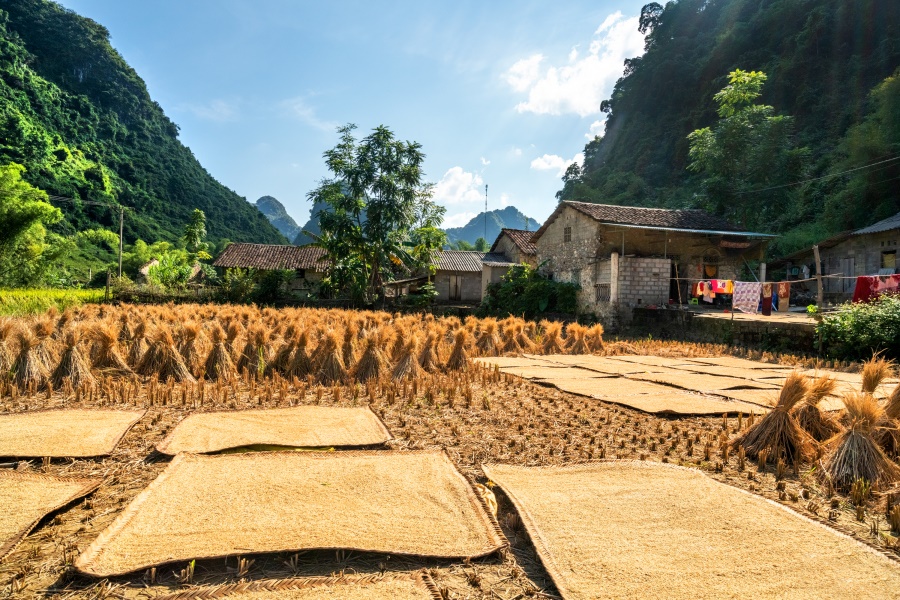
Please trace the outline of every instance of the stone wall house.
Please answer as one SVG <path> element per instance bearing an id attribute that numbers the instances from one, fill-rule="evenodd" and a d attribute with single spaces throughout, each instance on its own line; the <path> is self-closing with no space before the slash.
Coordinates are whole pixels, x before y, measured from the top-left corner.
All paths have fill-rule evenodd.
<path id="1" fill-rule="evenodd" d="M 823 278 L 823 289 L 826 300 L 837 302 L 848 300 L 852 297 L 857 277 L 869 275 L 891 275 L 900 273 L 900 264 L 897 259 L 900 240 L 900 213 L 864 228 L 839 234 L 818 243 L 823 275 L 834 276 Z M 788 279 L 803 279 L 805 274 L 815 274 L 816 270 L 813 249 L 805 249 L 786 257 L 780 261 L 786 267 Z M 816 282 L 807 282 L 805 287 L 814 292 L 816 288 Z"/>
<path id="2" fill-rule="evenodd" d="M 324 249 L 312 246 L 299 246 L 241 243 L 231 243 L 213 263 L 213 267 L 230 268 L 252 268 L 260 270 L 290 270 L 294 272 L 294 277 L 289 284 L 288 291 L 300 295 L 309 295 L 315 292 L 325 273 L 328 265 Z"/>
<path id="3" fill-rule="evenodd" d="M 770 235 L 741 231 L 726 221 L 700 210 L 677 210 L 618 206 L 566 201 L 561 203 L 532 238 L 541 272 L 557 281 L 577 283 L 581 288 L 578 297 L 579 311 L 608 315 L 612 309 L 623 319 L 630 320 L 631 308 L 637 306 L 688 303 L 691 283 L 703 279 L 736 279 L 747 260 L 763 260 L 765 248 Z"/>
<path id="4" fill-rule="evenodd" d="M 524 230 L 503 228 L 490 249 L 490 253 L 498 253 L 504 255 L 508 262 L 516 264 L 527 264 L 535 268 L 537 267 L 537 254 L 535 245 L 531 242 L 534 232 Z"/>

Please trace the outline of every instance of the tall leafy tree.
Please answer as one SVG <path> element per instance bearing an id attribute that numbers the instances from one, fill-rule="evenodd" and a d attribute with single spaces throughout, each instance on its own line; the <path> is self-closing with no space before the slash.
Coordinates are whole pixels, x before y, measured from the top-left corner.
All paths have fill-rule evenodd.
<path id="1" fill-rule="evenodd" d="M 790 207 L 796 191 L 791 184 L 801 178 L 808 149 L 796 147 L 793 137 L 792 117 L 775 114 L 772 106 L 755 103 L 767 78 L 763 72 L 737 70 L 729 73 L 729 85 L 714 95 L 719 120 L 714 126 L 697 129 L 688 136 L 690 145 L 688 170 L 704 174 L 704 206 L 714 213 L 735 219 L 748 227 L 770 227 Z"/>
<path id="2" fill-rule="evenodd" d="M 424 156 L 419 143 L 397 140 L 390 129 L 384 126 L 377 127 L 367 136 L 358 141 L 354 135 L 355 125 L 349 124 L 338 129 L 340 140 L 336 146 L 324 153 L 325 162 L 333 177 L 323 180 L 308 196 L 311 201 L 328 207 L 317 214 L 322 232 L 315 243 L 326 250 L 332 265 L 332 281 L 358 299 L 371 303 L 382 294 L 384 282 L 393 278 L 396 272 L 408 271 L 429 262 L 431 254 L 443 245 L 445 238 L 436 231 L 444 210 L 431 201 L 431 186 L 425 182 L 422 167 Z"/>
<path id="3" fill-rule="evenodd" d="M 25 169 L 22 165 L 11 163 L 0 167 L 0 240 L 0 286 L 31 284 L 30 280 L 39 268 L 42 256 L 48 248 L 46 241 L 46 227 L 62 220 L 62 212 L 48 203 L 46 193 L 32 186 L 21 178 Z"/>

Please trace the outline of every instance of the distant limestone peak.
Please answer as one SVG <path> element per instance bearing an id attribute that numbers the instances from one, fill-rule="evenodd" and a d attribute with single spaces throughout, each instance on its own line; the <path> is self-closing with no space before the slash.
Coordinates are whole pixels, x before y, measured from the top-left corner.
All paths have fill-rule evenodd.
<path id="1" fill-rule="evenodd" d="M 527 229 L 534 232 L 540 227 L 540 223 L 525 215 L 514 206 L 508 206 L 504 208 L 481 213 L 469 221 L 465 226 L 446 229 L 448 243 L 453 244 L 460 240 L 465 241 L 473 245 L 479 237 L 485 237 L 488 245 L 492 244 L 503 228 L 515 229 Z M 487 233 L 485 236 L 485 217 L 487 217 Z"/>
<path id="2" fill-rule="evenodd" d="M 284 206 L 276 198 L 267 195 L 258 199 L 255 204 L 256 208 L 269 220 L 271 224 L 289 240 L 294 240 L 300 232 L 300 228 L 291 216 L 287 212 Z"/>

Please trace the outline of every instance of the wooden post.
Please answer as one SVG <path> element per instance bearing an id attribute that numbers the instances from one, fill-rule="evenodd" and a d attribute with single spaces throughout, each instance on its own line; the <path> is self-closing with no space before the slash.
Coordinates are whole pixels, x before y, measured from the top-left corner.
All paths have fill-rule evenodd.
<path id="1" fill-rule="evenodd" d="M 813 248 L 815 264 L 817 285 L 818 290 L 817 293 L 817 306 L 820 310 L 823 308 L 824 300 L 824 295 L 822 273 L 822 268 L 818 244 L 814 245 Z"/>
<path id="2" fill-rule="evenodd" d="M 124 207 L 120 205 L 119 234 L 118 263 L 118 277 L 121 278 L 122 276 L 123 248 L 123 233 L 124 211 Z"/>
<path id="3" fill-rule="evenodd" d="M 619 284 L 618 280 L 619 274 L 619 260 L 620 256 L 617 252 L 612 252 L 610 258 L 610 303 L 616 303 L 619 299 Z"/>

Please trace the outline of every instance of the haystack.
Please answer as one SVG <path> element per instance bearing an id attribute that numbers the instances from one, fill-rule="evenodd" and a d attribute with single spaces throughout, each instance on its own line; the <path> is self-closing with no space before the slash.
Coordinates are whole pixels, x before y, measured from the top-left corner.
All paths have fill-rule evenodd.
<path id="1" fill-rule="evenodd" d="M 133 330 L 127 357 L 128 364 L 133 368 L 137 368 L 143 359 L 147 349 L 147 343 L 146 339 L 147 331 L 147 323 L 143 318 L 139 318 Z"/>
<path id="2" fill-rule="evenodd" d="M 293 356 L 287 372 L 288 376 L 304 379 L 313 372 L 313 365 L 308 348 L 308 344 L 309 336 L 307 331 L 303 330 L 299 334 Z"/>
<path id="3" fill-rule="evenodd" d="M 318 378 L 321 382 L 326 384 L 339 383 L 345 381 L 347 377 L 347 373 L 340 350 L 340 342 L 337 336 L 334 332 L 329 332 L 320 346 L 318 353 L 321 360 L 319 361 L 321 365 L 318 370 Z"/>
<path id="4" fill-rule="evenodd" d="M 498 333 L 498 322 L 494 319 L 486 319 L 483 324 L 483 327 L 479 334 L 475 345 L 478 352 L 481 356 L 495 356 L 502 345 L 502 341 Z"/>
<path id="5" fill-rule="evenodd" d="M 381 350 L 382 344 L 380 337 L 376 331 L 371 331 L 364 334 L 363 346 L 364 350 L 354 370 L 354 379 L 358 382 L 363 383 L 371 379 L 376 379 L 388 369 L 387 359 L 383 351 Z"/>
<path id="6" fill-rule="evenodd" d="M 543 331 L 542 350 L 543 354 L 560 354 L 564 353 L 565 343 L 561 335 L 562 327 L 561 323 L 544 320 L 540 324 Z"/>
<path id="7" fill-rule="evenodd" d="M 440 368 L 441 361 L 438 351 L 438 336 L 432 332 L 428 334 L 426 341 L 418 357 L 418 361 L 421 368 L 425 371 L 431 373 L 437 372 Z"/>
<path id="8" fill-rule="evenodd" d="M 91 355 L 94 368 L 105 371 L 109 371 L 117 375 L 127 375 L 133 372 L 119 350 L 120 329 L 112 322 L 99 324 L 92 329 L 89 335 L 94 341 Z"/>
<path id="9" fill-rule="evenodd" d="M 862 370 L 862 394 L 874 394 L 877 389 L 885 380 L 893 375 L 894 366 L 893 362 L 885 359 L 879 355 L 874 355 L 871 359 L 864 364 Z"/>
<path id="10" fill-rule="evenodd" d="M 252 374 L 257 374 L 261 377 L 265 372 L 268 359 L 267 331 L 261 324 L 250 328 L 247 333 L 247 338 L 244 346 L 236 365 L 239 372 L 246 370 Z"/>
<path id="11" fill-rule="evenodd" d="M 74 389 L 84 385 L 91 385 L 96 381 L 90 370 L 90 364 L 81 351 L 80 346 L 83 340 L 81 330 L 76 328 L 70 328 L 65 332 L 64 341 L 64 350 L 58 365 L 50 377 L 50 381 L 55 388 L 61 388 L 66 378 Z"/>
<path id="12" fill-rule="evenodd" d="M 792 409 L 806 396 L 809 386 L 807 378 L 799 373 L 793 371 L 786 379 L 781 391 L 777 404 L 755 425 L 741 433 L 730 442 L 731 448 L 743 447 L 747 455 L 754 458 L 758 457 L 761 451 L 765 451 L 769 461 L 775 463 L 780 457 L 790 463 L 811 459 L 815 456 L 816 444 L 812 437 L 798 424 L 792 413 Z"/>
<path id="13" fill-rule="evenodd" d="M 883 449 L 887 452 L 889 456 L 896 457 L 900 456 L 900 384 L 898 384 L 889 397 L 884 407 L 883 415 L 876 431 L 876 440 Z"/>
<path id="14" fill-rule="evenodd" d="M 468 332 L 464 329 L 458 329 L 455 334 L 454 339 L 454 345 L 446 366 L 448 370 L 465 370 L 468 365 L 466 347 L 468 340 Z"/>
<path id="15" fill-rule="evenodd" d="M 832 394 L 836 384 L 836 380 L 827 376 L 821 376 L 812 381 L 802 402 L 795 410 L 794 415 L 798 424 L 816 440 L 820 442 L 829 439 L 840 430 L 840 426 L 834 418 L 820 409 L 819 404 L 824 398 Z"/>
<path id="16" fill-rule="evenodd" d="M 51 363 L 49 354 L 43 347 L 43 340 L 38 337 L 29 329 L 21 329 L 16 332 L 18 347 L 18 353 L 13 363 L 12 370 L 14 382 L 23 389 L 32 386 L 39 388 L 45 385 L 49 377 Z"/>
<path id="17" fill-rule="evenodd" d="M 418 339 L 414 336 L 408 339 L 401 352 L 398 356 L 392 373 L 393 379 L 400 380 L 405 378 L 412 379 L 416 379 L 422 374 L 423 370 L 418 361 L 417 355 L 418 351 Z"/>
<path id="18" fill-rule="evenodd" d="M 587 332 L 587 328 L 574 322 L 567 325 L 566 330 L 566 349 L 569 354 L 582 355 L 591 353 L 591 348 L 586 339 Z"/>
<path id="19" fill-rule="evenodd" d="M 16 328 L 14 321 L 7 319 L 0 319 L 0 377 L 4 377 L 12 368 L 13 363 L 15 359 L 14 342 L 13 338 Z"/>
<path id="20" fill-rule="evenodd" d="M 847 489 L 856 481 L 861 478 L 873 485 L 889 485 L 900 479 L 900 467 L 888 458 L 875 439 L 878 427 L 884 416 L 884 410 L 873 396 L 869 394 L 854 393 L 843 398 L 846 414 L 847 428 L 826 443 L 828 450 L 825 460 L 825 468 L 834 485 L 842 489 Z"/>
<path id="21" fill-rule="evenodd" d="M 533 353 L 537 351 L 538 347 L 531 338 L 528 333 L 525 325 L 519 323 L 515 328 L 515 334 L 516 340 L 523 353 Z"/>
<path id="22" fill-rule="evenodd" d="M 204 356 L 202 350 L 201 327 L 199 323 L 195 322 L 187 322 L 182 326 L 179 337 L 178 350 L 191 373 L 196 377 L 201 376 L 204 363 Z"/>
<path id="23" fill-rule="evenodd" d="M 229 381 L 236 376 L 236 369 L 226 342 L 227 337 L 225 332 L 221 326 L 215 323 L 211 330 L 212 348 L 205 362 L 204 371 L 206 377 L 215 380 Z"/>
<path id="24" fill-rule="evenodd" d="M 359 333 L 359 329 L 354 322 L 350 322 L 343 333 L 342 358 L 344 365 L 349 369 L 353 364 L 355 359 L 356 349 L 356 341 Z"/>
<path id="25" fill-rule="evenodd" d="M 163 327 L 153 333 L 150 337 L 148 348 L 136 370 L 140 375 L 155 376 L 164 382 L 170 378 L 178 382 L 195 382 L 196 380 L 189 370 L 177 348 L 169 328 Z"/>
<path id="26" fill-rule="evenodd" d="M 295 339 L 296 333 L 293 326 L 289 326 L 284 339 L 276 351 L 271 361 L 267 367 L 267 373 L 271 373 L 276 372 L 284 374 L 288 372 L 291 364 L 296 347 L 296 343 Z"/>
<path id="27" fill-rule="evenodd" d="M 598 323 L 587 329 L 586 335 L 586 339 L 592 353 L 597 354 L 602 354 L 605 350 L 603 338 L 603 335 L 605 331 L 603 325 Z"/>
<path id="28" fill-rule="evenodd" d="M 519 342 L 516 332 L 515 325 L 506 325 L 503 329 L 501 337 L 503 344 L 500 349 L 502 354 L 505 356 L 520 356 L 525 351 L 523 347 Z"/>

